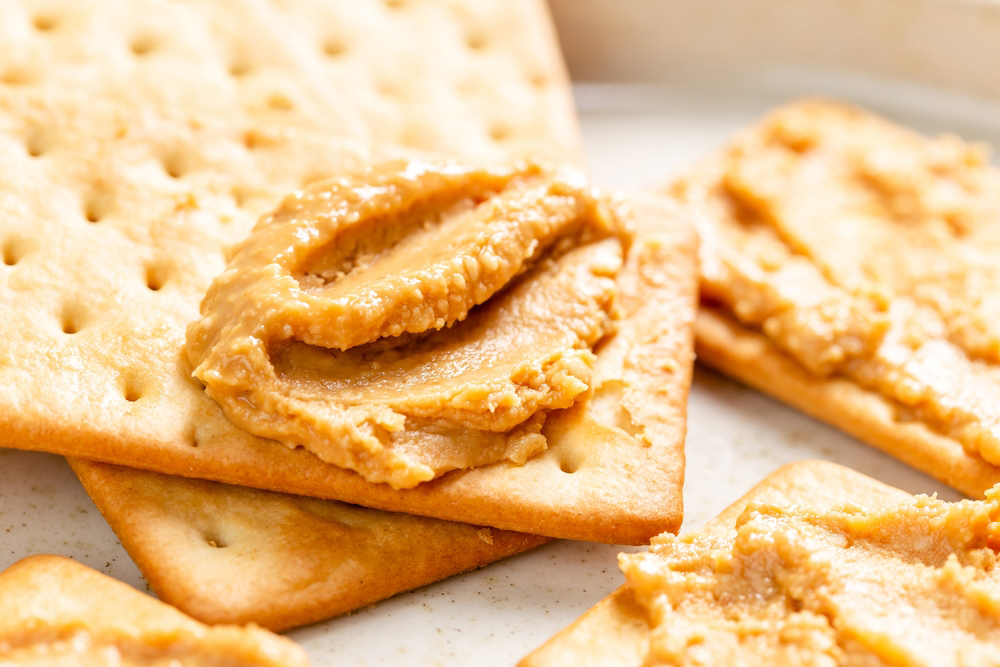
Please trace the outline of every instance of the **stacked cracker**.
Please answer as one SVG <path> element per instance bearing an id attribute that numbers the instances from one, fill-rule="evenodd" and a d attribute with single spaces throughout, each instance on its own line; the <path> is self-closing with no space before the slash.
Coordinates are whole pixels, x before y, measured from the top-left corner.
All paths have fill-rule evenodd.
<path id="1" fill-rule="evenodd" d="M 603 348 L 604 381 L 620 400 L 615 409 L 578 427 L 570 420 L 560 441 L 519 469 L 462 472 L 412 491 L 395 491 L 234 428 L 192 377 L 182 351 L 184 334 L 210 281 L 224 267 L 226 252 L 279 198 L 309 182 L 409 148 L 432 149 L 486 162 L 532 153 L 575 162 L 580 151 L 565 78 L 544 8 L 539 2 L 374 4 L 360 8 L 349 2 L 215 2 L 193 4 L 113 3 L 19 4 L 1 16 L 0 135 L 3 342 L 0 357 L 0 436 L 4 445 L 71 455 L 74 469 L 162 597 L 209 621 L 257 621 L 276 629 L 313 621 L 539 544 L 546 539 L 483 527 L 635 544 L 679 525 L 684 405 L 690 377 L 690 322 L 695 291 L 693 237 L 677 211 L 658 202 L 636 202 L 643 219 L 674 218 L 638 240 L 620 283 L 626 324 Z M 480 524 L 467 526 L 228 486 L 220 480 Z M 257 590 L 202 585 L 254 569 L 268 572 Z M 366 555 L 362 569 L 341 567 L 341 553 Z M 640 439 L 616 426 L 623 418 L 651 431 Z M 294 556 L 298 575 L 269 566 Z M 401 551 L 423 565 L 401 568 L 395 561 Z M 354 544 L 342 548 L 325 541 L 349 533 Z M 666 309 L 679 315 L 667 328 L 657 323 Z M 217 479 L 189 482 L 162 473 Z M 657 298 L 644 298 L 649 286 L 660 287 Z M 283 522 L 277 532 L 262 517 Z M 652 387 L 660 400 L 643 399 Z M 343 586 L 362 578 L 368 586 Z"/>
<path id="2" fill-rule="evenodd" d="M 668 534 L 654 540 L 651 554 L 621 557 L 628 583 L 530 656 L 523 665 L 756 664 L 993 664 L 999 635 L 996 602 L 997 492 L 1000 473 L 997 456 L 998 330 L 995 310 L 1000 249 L 996 212 L 1000 194 L 1000 172 L 988 165 L 984 150 L 953 137 L 926 139 L 854 107 L 809 99 L 778 109 L 674 184 L 670 190 L 695 216 L 701 238 L 702 302 L 696 329 L 698 356 L 712 366 L 828 422 L 962 490 L 988 500 L 948 505 L 934 499 L 917 499 L 841 467 L 812 461 L 779 469 L 702 530 L 677 540 Z M 825 527 L 846 553 L 832 556 L 816 541 L 796 555 L 792 538 L 753 532 L 787 510 Z M 843 584 L 809 574 L 858 564 L 855 548 L 872 550 L 874 566 Z M 772 589 L 789 597 L 763 614 L 770 592 L 745 592 L 777 561 Z M 840 528 L 827 511 L 838 506 L 845 525 L 867 526 L 859 536 Z M 913 514 L 901 523 L 902 507 L 884 511 L 902 500 Z M 905 572 L 914 562 L 923 584 Z M 731 547 L 747 560 L 726 560 Z M 658 576 L 665 585 L 645 590 Z M 819 593 L 811 603 L 805 589 Z"/>
<path id="3" fill-rule="evenodd" d="M 984 149 L 951 136 L 927 139 L 864 111 L 834 102 L 807 100 L 778 109 L 673 186 L 673 192 L 695 212 L 702 238 L 702 304 L 697 327 L 698 354 L 704 362 L 834 425 L 966 493 L 979 496 L 1000 480 L 1000 429 L 996 405 L 1000 392 L 1000 329 L 996 317 L 996 296 L 1000 283 L 1000 241 L 995 212 L 1000 199 L 1000 173 L 988 164 Z"/>

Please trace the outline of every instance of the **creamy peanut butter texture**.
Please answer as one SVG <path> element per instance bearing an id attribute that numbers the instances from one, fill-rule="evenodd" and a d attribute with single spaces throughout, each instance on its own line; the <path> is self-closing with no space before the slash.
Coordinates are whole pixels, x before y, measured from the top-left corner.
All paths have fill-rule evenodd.
<path id="1" fill-rule="evenodd" d="M 723 307 L 743 325 L 762 332 L 775 345 L 816 377 L 843 376 L 895 403 L 899 420 L 917 419 L 960 442 L 971 453 L 1000 466 L 1000 172 L 988 165 L 985 150 L 952 137 L 925 139 L 858 110 L 822 102 L 803 102 L 779 110 L 737 140 L 720 156 L 674 187 L 674 193 L 700 211 L 698 225 L 702 240 L 703 297 Z"/>
<path id="2" fill-rule="evenodd" d="M 262 219 L 205 296 L 201 319 L 189 328 L 187 351 L 196 374 L 233 423 L 254 434 L 308 449 L 327 462 L 357 471 L 368 480 L 406 489 L 450 470 L 506 461 L 521 463 L 547 446 L 541 430 L 550 411 L 569 407 L 588 396 L 595 358 L 593 346 L 614 328 L 616 277 L 631 238 L 622 218 L 572 171 L 549 171 L 531 163 L 485 169 L 411 160 L 383 164 L 350 177 L 320 183 L 287 198 L 276 211 Z"/>
<path id="3" fill-rule="evenodd" d="M 309 662 L 304 652 L 292 642 L 253 625 L 241 627 L 231 625 L 207 626 L 185 615 L 173 608 L 130 587 L 65 558 L 53 556 L 33 556 L 12 566 L 0 574 L 0 666 L 31 666 L 102 667 L 117 665 L 124 667 L 308 667 Z"/>
<path id="4" fill-rule="evenodd" d="M 829 510 L 751 502 L 738 519 L 735 535 L 720 536 L 657 537 L 648 553 L 621 555 L 621 565 L 637 601 L 644 608 L 652 630 L 647 664 L 694 665 L 829 665 L 984 666 L 1000 664 L 1000 578 L 996 551 L 1000 546 L 1000 486 L 987 493 L 987 500 L 947 503 L 921 495 L 900 506 L 868 510 L 849 505 Z"/>

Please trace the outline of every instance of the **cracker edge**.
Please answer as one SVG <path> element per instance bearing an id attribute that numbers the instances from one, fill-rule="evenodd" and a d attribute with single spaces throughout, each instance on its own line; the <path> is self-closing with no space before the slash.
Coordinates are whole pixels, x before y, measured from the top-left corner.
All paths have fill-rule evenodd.
<path id="1" fill-rule="evenodd" d="M 637 602 L 626 584 L 601 601 L 573 623 L 522 660 L 518 667 L 551 667 L 559 665 L 574 665 L 578 667 L 641 667 L 649 646 L 649 631 L 643 609 Z M 785 504 L 809 504 L 827 507 L 849 502 L 878 506 L 913 498 L 910 494 L 840 465 L 824 461 L 802 461 L 783 466 L 770 474 L 695 534 L 704 535 L 723 535 L 730 531 L 745 507 L 753 499 Z"/>
<path id="2" fill-rule="evenodd" d="M 46 637 L 46 633 L 62 626 L 92 634 L 91 619 L 81 618 L 77 614 L 91 612 L 104 627 L 97 630 L 97 638 L 108 634 L 113 641 L 132 642 L 139 646 L 163 644 L 164 636 L 175 630 L 181 632 L 171 643 L 190 644 L 196 653 L 200 652 L 201 643 L 213 636 L 229 644 L 228 650 L 233 652 L 232 642 L 238 637 L 239 643 L 255 656 L 254 664 L 282 665 L 286 667 L 308 667 L 311 663 L 304 649 L 291 640 L 254 626 L 239 628 L 231 626 L 208 627 L 167 604 L 72 559 L 52 554 L 38 554 L 21 559 L 0 573 L 0 587 L 9 602 L 23 604 L 8 618 L 9 624 L 2 630 L 26 633 L 29 639 L 27 646 L 32 646 L 31 635 L 41 630 L 42 643 L 59 637 Z M 231 655 L 238 663 L 248 656 Z M 46 606 L 39 619 L 39 605 Z M 217 655 L 220 647 L 210 647 Z"/>
<path id="3" fill-rule="evenodd" d="M 1000 469 L 967 452 L 959 442 L 938 433 L 919 421 L 903 422 L 895 420 L 896 406 L 878 393 L 866 390 L 845 379 L 820 379 L 812 376 L 761 334 L 743 327 L 722 310 L 703 306 L 696 321 L 696 351 L 700 361 L 813 417 L 830 424 L 957 489 L 970 496 L 982 498 L 987 490 L 1000 481 Z"/>
<path id="4" fill-rule="evenodd" d="M 197 573 L 181 573 L 163 553 L 144 526 L 145 521 L 171 516 L 170 508 L 150 507 L 141 497 L 144 481 L 152 477 L 165 478 L 172 484 L 215 485 L 224 489 L 230 485 L 202 480 L 194 480 L 77 459 L 69 458 L 68 462 L 101 513 L 159 598 L 200 621 L 211 624 L 246 624 L 251 622 L 276 632 L 333 618 L 391 597 L 538 547 L 552 538 L 508 531 L 492 530 L 493 545 L 469 544 L 457 550 L 454 543 L 442 545 L 443 557 L 426 563 L 424 567 L 407 569 L 409 576 L 393 582 L 377 579 L 376 584 L 366 589 L 343 587 L 312 589 L 305 600 L 300 590 L 289 590 L 287 596 L 272 599 L 263 608 L 237 594 L 222 600 L 200 587 Z M 268 497 L 288 494 L 245 488 L 267 502 Z M 349 550 L 351 545 L 331 545 L 330 550 Z M 424 539 L 417 530 L 417 536 L 406 535 L 406 539 Z M 260 532 L 268 532 L 268 526 L 260 526 Z M 247 588 L 253 588 L 253 582 L 247 582 Z"/>

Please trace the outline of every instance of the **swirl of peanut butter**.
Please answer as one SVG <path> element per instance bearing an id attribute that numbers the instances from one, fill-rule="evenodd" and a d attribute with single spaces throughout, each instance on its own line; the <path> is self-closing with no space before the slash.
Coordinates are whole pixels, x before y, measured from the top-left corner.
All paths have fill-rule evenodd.
<path id="1" fill-rule="evenodd" d="M 307 449 L 326 461 L 358 472 L 367 479 L 405 489 L 449 471 L 507 460 L 520 463 L 547 446 L 541 429 L 548 411 L 570 407 L 589 391 L 594 359 L 593 345 L 609 331 L 616 291 L 615 281 L 629 237 L 620 220 L 575 172 L 522 163 L 504 167 L 472 168 L 453 163 L 401 160 L 375 166 L 353 176 L 323 182 L 292 195 L 262 219 L 209 290 L 202 304 L 202 318 L 188 330 L 187 353 L 198 377 L 232 422 L 250 433 Z"/>

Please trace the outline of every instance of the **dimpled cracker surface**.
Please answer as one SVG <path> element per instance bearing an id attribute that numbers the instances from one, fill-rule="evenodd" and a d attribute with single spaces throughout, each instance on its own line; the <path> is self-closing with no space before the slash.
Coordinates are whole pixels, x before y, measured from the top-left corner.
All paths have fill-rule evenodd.
<path id="1" fill-rule="evenodd" d="M 520 662 L 521 667 L 554 667 L 563 665 L 633 667 L 644 665 L 649 649 L 650 633 L 644 610 L 635 599 L 629 587 L 625 585 L 601 601 L 575 622 Z M 723 536 L 732 531 L 738 518 L 750 501 L 758 501 L 782 505 L 804 505 L 825 509 L 848 503 L 877 508 L 904 501 L 911 496 L 905 492 L 833 463 L 818 461 L 805 461 L 784 466 L 772 473 L 703 528 L 696 534 Z"/>
<path id="2" fill-rule="evenodd" d="M 539 154 L 558 160 L 577 162 L 582 156 L 577 123 L 558 46 L 544 2 L 536 0 L 498 0 L 467 2 L 456 0 L 392 0 L 360 2 L 349 0 L 278 0 L 272 3 L 296 34 L 296 39 L 322 50 L 321 65 L 327 77 L 348 89 L 347 107 L 358 111 L 372 140 L 465 157 L 500 161 L 516 156 Z M 238 65 L 254 72 L 254 54 L 248 53 Z"/>
<path id="3" fill-rule="evenodd" d="M 409 515 L 367 509 L 341 503 L 159 474 L 73 459 L 70 464 L 160 599 L 207 623 L 255 623 L 276 631 L 317 621 L 370 604 L 395 593 L 422 585 L 543 544 L 546 538 Z"/>
<path id="4" fill-rule="evenodd" d="M 367 147 L 379 125 L 363 104 L 345 103 L 336 68 L 325 60 L 337 49 L 289 37 L 294 20 L 320 5 L 289 3 L 241 3 L 239 13 L 228 3 L 147 3 L 21 5 L 0 17 L 9 56 L 0 87 L 1 287 L 4 335 L 0 347 L 0 438 L 9 446 L 53 451 L 166 472 L 331 498 L 510 529 L 587 539 L 638 542 L 679 525 L 685 397 L 690 379 L 690 321 L 693 310 L 693 238 L 686 222 L 673 209 L 664 209 L 665 224 L 642 250 L 629 278 L 637 287 L 663 286 L 656 300 L 635 295 L 639 340 L 613 346 L 624 370 L 655 353 L 656 393 L 669 397 L 652 410 L 656 445 L 648 448 L 614 434 L 586 450 L 572 443 L 592 441 L 596 434 L 562 419 L 559 445 L 529 466 L 508 470 L 497 466 L 451 477 L 413 492 L 397 493 L 321 463 L 309 454 L 250 437 L 232 427 L 194 381 L 180 353 L 184 333 L 211 278 L 223 268 L 226 247 L 243 238 L 256 218 L 300 184 L 374 158 Z M 263 63 L 239 63 L 239 45 L 273 43 L 273 57 Z M 544 86 L 532 85 L 554 99 L 566 94 L 557 60 Z M 536 5 L 497 3 L 529 23 L 545 17 Z M 545 124 L 546 137 L 574 124 L 556 103 L 560 123 Z M 615 385 L 633 396 L 624 402 L 643 412 L 639 393 L 626 380 Z M 484 31 L 483 53 L 502 44 L 505 34 Z M 440 114 L 439 126 L 457 130 L 463 121 Z M 549 151 L 575 157 L 579 150 L 557 143 Z M 667 311 L 678 314 L 667 326 L 653 325 Z M 497 131 L 492 141 L 504 145 L 514 134 Z M 455 23 L 466 27 L 466 15 L 453 8 Z M 491 6 L 476 3 L 473 16 Z M 653 270 L 654 257 L 668 264 Z"/>
<path id="5" fill-rule="evenodd" d="M 291 641 L 257 627 L 207 626 L 188 617 L 167 605 L 66 558 L 43 555 L 22 560 L 0 573 L 0 665 L 89 666 L 118 665 L 132 667 L 219 665 L 273 667 L 304 667 L 310 663 L 304 652 Z"/>

